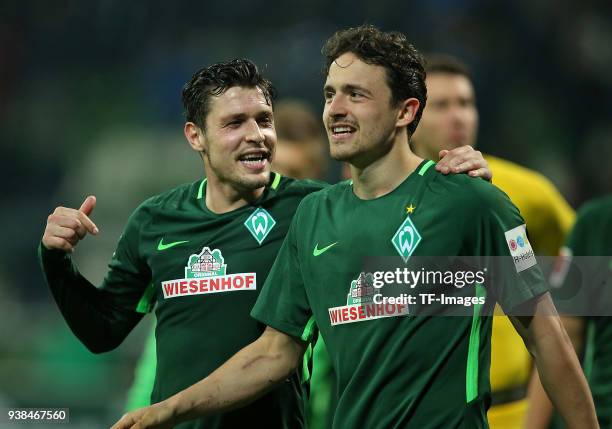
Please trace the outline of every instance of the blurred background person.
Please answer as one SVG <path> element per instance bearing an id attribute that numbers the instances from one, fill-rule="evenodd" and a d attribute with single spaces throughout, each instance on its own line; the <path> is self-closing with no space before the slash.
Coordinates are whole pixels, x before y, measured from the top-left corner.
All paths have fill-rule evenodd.
<path id="1" fill-rule="evenodd" d="M 296 99 L 285 99 L 278 102 L 274 110 L 275 126 L 278 140 L 276 153 L 272 165 L 274 170 L 286 176 L 301 179 L 309 179 L 322 180 L 327 177 L 329 161 L 329 153 L 326 136 L 322 127 L 321 119 L 307 103 Z"/>
<path id="2" fill-rule="evenodd" d="M 440 151 L 453 149 L 465 145 L 476 146 L 479 118 L 472 78 L 466 65 L 455 57 L 437 54 L 426 58 L 427 83 L 428 98 L 421 122 L 412 139 L 413 148 L 419 156 L 436 160 Z M 536 252 L 541 255 L 556 255 L 574 218 L 573 210 L 550 181 L 541 174 L 506 160 L 489 155 L 484 155 L 493 173 L 493 183 L 506 193 L 517 206 L 526 222 L 530 240 Z M 527 406 L 526 389 L 530 372 L 530 358 L 522 340 L 507 317 L 495 317 L 493 322 L 491 368 L 492 405 L 488 413 L 490 428 L 495 429 L 514 429 L 522 426 Z M 495 311 L 502 315 L 498 305 Z"/>
<path id="3" fill-rule="evenodd" d="M 612 427 L 612 309 L 612 236 L 612 195 L 586 202 L 580 209 L 576 221 L 560 254 L 551 279 L 554 299 L 564 325 L 579 357 L 593 396 L 599 423 L 602 429 Z M 557 413 L 553 413 L 553 407 L 542 386 L 535 370 L 529 392 L 529 407 L 526 425 L 526 429 L 562 429 L 566 427 Z"/>

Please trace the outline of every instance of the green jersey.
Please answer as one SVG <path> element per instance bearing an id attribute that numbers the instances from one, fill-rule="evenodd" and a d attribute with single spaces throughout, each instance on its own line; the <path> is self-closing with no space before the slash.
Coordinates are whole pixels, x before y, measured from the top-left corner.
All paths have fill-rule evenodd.
<path id="1" fill-rule="evenodd" d="M 557 268 L 563 273 L 564 279 L 559 290 L 554 292 L 555 302 L 561 314 L 584 316 L 586 321 L 585 346 L 582 361 L 585 375 L 589 383 L 595 404 L 600 426 L 604 428 L 612 428 L 612 325 L 609 310 L 612 304 L 612 197 L 606 197 L 588 203 L 579 210 L 576 222 L 569 236 L 565 247 L 562 251 L 567 266 Z M 578 293 L 570 299 L 564 299 L 570 289 L 576 290 L 578 286 Z M 576 257 L 575 264 L 569 265 L 572 257 Z M 580 276 L 578 269 L 583 272 Z"/>
<path id="2" fill-rule="evenodd" d="M 361 200 L 354 193 L 350 182 L 344 182 L 307 196 L 298 209 L 286 239 L 252 313 L 255 318 L 292 336 L 309 340 L 316 324 L 327 346 L 336 376 L 339 395 L 333 423 L 333 428 L 470 428 L 487 427 L 486 412 L 489 403 L 490 317 L 481 316 L 482 300 L 473 307 L 473 315 L 446 317 L 421 316 L 410 304 L 379 304 L 362 299 L 368 294 L 369 284 L 363 272 L 363 258 L 399 255 L 406 263 L 418 257 L 470 255 L 512 255 L 517 268 L 493 298 L 509 310 L 545 292 L 547 288 L 525 235 L 523 219 L 504 193 L 487 182 L 462 175 L 445 176 L 436 172 L 431 161 L 425 161 L 392 192 L 373 200 Z M 470 290 L 481 294 L 482 287 Z"/>
<path id="3" fill-rule="evenodd" d="M 181 186 L 147 200 L 131 216 L 119 241 L 101 290 L 112 299 L 112 306 L 120 311 L 146 312 L 155 307 L 157 323 L 156 328 L 157 360 L 155 381 L 151 398 L 152 402 L 159 402 L 203 379 L 242 348 L 258 338 L 266 327 L 249 315 L 288 229 L 299 202 L 309 193 L 321 189 L 322 185 L 315 182 L 283 178 L 274 172 L 272 181 L 257 202 L 223 214 L 216 214 L 207 209 L 205 202 L 206 180 Z M 234 428 L 247 424 L 252 427 L 275 428 L 304 427 L 303 406 L 297 373 L 281 386 L 244 408 L 180 425 L 180 428 Z"/>

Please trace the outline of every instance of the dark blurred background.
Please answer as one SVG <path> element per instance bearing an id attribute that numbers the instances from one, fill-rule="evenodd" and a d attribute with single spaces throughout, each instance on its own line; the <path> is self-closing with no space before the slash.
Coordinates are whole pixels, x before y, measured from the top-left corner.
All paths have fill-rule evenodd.
<path id="1" fill-rule="evenodd" d="M 55 306 L 41 276 L 35 254 L 48 214 L 58 205 L 78 207 L 89 193 L 99 197 L 93 216 L 102 233 L 81 243 L 75 255 L 84 274 L 99 284 L 116 241 L 130 212 L 146 197 L 202 175 L 201 161 L 189 148 L 182 135 L 181 87 L 200 66 L 235 57 L 247 57 L 258 63 L 279 89 L 281 97 L 303 98 L 319 113 L 323 105 L 320 49 L 325 39 L 339 28 L 370 22 L 385 30 L 402 30 L 422 52 L 447 52 L 461 57 L 472 67 L 480 112 L 479 149 L 537 170 L 550 178 L 573 206 L 612 190 L 612 5 L 611 1 L 527 0 L 506 1 L 464 0 L 432 0 L 419 2 L 380 0 L 281 2 L 123 1 L 0 1 L 0 97 L 1 221 L 4 245 L 0 246 L 0 407 L 70 407 L 72 427 L 105 427 L 119 417 L 150 316 L 117 351 L 97 356 L 90 354 L 71 334 Z M 339 168 L 333 164 L 327 180 L 339 179 Z"/>

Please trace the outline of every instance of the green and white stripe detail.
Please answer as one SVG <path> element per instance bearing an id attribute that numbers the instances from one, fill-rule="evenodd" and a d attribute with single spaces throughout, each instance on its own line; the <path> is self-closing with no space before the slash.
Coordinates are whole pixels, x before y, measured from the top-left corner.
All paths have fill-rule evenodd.
<path id="1" fill-rule="evenodd" d="M 482 304 L 475 304 L 473 307 L 473 314 L 469 341 L 466 374 L 466 402 L 469 403 L 478 397 L 479 373 L 479 361 L 481 326 L 484 320 L 481 316 Z M 485 296 L 486 292 L 484 288 L 481 284 L 476 284 L 476 296 L 480 298 Z"/>

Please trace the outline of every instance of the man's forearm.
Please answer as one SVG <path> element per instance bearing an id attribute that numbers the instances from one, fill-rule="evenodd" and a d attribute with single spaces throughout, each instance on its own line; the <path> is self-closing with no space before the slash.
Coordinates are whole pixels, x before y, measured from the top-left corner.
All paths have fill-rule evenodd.
<path id="1" fill-rule="evenodd" d="M 538 371 L 534 369 L 529 383 L 527 401 L 528 399 L 528 407 L 525 419 L 525 429 L 545 429 L 549 428 L 551 419 L 553 414 L 553 409 L 552 404 L 542 385 L 539 376 Z"/>
<path id="2" fill-rule="evenodd" d="M 39 257 L 45 278 L 53 296 L 64 318 L 75 335 L 92 353 L 99 353 L 111 350 L 118 346 L 138 322 L 142 319 L 142 314 L 126 310 L 117 305 L 113 304 L 113 298 L 108 292 L 98 289 L 79 273 L 67 254 L 59 250 L 48 250 L 41 244 L 39 248 Z"/>
<path id="3" fill-rule="evenodd" d="M 535 361 L 543 386 L 554 405 L 565 421 L 568 428 L 598 428 L 595 410 L 590 390 L 570 341 L 562 326 L 559 318 L 555 316 L 538 316 L 553 327 L 549 329 L 544 329 L 541 333 L 535 332 L 536 338 L 533 345 L 533 352 Z"/>
<path id="4" fill-rule="evenodd" d="M 553 409 L 552 404 L 543 387 L 537 370 L 533 370 L 528 392 L 528 401 L 529 405 L 526 417 L 525 425 L 525 429 L 545 429 L 549 427 L 551 418 L 553 414 Z M 578 356 L 582 355 L 584 340 L 584 320 L 577 317 L 561 317 L 561 320 L 568 335 Z"/>
<path id="5" fill-rule="evenodd" d="M 245 405 L 261 396 L 278 384 L 286 380 L 297 367 L 304 352 L 304 345 L 289 337 L 272 329 L 268 328 L 257 341 L 245 347 L 209 376 L 185 390 L 164 401 L 172 414 L 174 424 L 199 417 L 226 411 Z"/>

